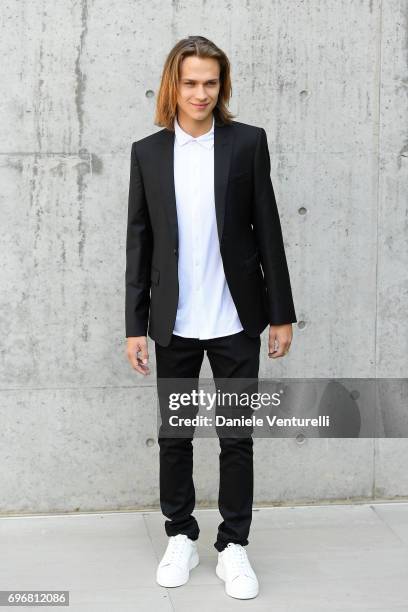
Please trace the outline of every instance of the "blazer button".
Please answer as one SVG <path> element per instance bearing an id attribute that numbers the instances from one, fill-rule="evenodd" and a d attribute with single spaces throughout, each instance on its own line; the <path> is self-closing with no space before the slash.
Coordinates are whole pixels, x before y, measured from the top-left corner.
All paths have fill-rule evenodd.
<path id="1" fill-rule="evenodd" d="M 178 249 L 176 248 L 174 248 L 174 253 L 177 257 L 178 253 Z"/>

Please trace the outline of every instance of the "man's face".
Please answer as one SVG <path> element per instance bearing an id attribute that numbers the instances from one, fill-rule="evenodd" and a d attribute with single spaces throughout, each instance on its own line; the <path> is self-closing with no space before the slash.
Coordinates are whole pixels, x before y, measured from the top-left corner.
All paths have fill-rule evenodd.
<path id="1" fill-rule="evenodd" d="M 201 121 L 206 119 L 212 112 L 217 103 L 220 86 L 220 67 L 218 61 L 212 58 L 200 58 L 196 56 L 189 56 L 184 59 L 181 64 L 181 70 L 177 93 L 177 98 L 178 112 L 180 116 L 186 115 L 191 119 L 195 121 Z"/>

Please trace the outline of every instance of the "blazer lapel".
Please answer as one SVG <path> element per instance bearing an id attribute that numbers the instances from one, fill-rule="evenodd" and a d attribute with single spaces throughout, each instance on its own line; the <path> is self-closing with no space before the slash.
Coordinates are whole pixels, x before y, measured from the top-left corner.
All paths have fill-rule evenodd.
<path id="1" fill-rule="evenodd" d="M 232 127 L 215 121 L 214 128 L 214 192 L 218 237 L 221 245 L 224 226 L 226 195 L 232 150 Z M 177 212 L 174 178 L 174 141 L 175 135 L 174 131 L 164 129 L 162 133 L 161 148 L 157 161 L 158 167 L 158 173 L 163 195 L 163 201 L 170 226 L 174 248 L 178 249 L 179 244 Z"/>
<path id="2" fill-rule="evenodd" d="M 222 124 L 215 122 L 214 129 L 214 187 L 215 203 L 219 242 L 221 246 L 224 225 L 227 187 L 232 153 L 233 137 L 232 126 Z"/>

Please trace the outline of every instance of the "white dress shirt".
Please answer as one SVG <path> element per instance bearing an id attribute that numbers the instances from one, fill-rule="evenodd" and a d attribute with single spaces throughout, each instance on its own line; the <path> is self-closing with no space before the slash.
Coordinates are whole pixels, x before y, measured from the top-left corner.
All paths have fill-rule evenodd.
<path id="1" fill-rule="evenodd" d="M 174 334 L 189 338 L 208 339 L 237 333 L 243 329 L 226 280 L 221 256 L 217 226 L 214 193 L 214 115 L 212 126 L 208 132 L 196 138 L 185 132 L 180 126 L 176 117 L 174 121 L 175 134 L 174 143 L 174 177 L 178 222 L 179 244 L 178 274 L 179 282 L 179 300 L 174 330 Z"/>

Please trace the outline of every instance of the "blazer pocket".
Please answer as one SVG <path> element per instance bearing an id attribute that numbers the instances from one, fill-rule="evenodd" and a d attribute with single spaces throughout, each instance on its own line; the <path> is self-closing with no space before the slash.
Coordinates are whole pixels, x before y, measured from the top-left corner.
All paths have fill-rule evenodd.
<path id="1" fill-rule="evenodd" d="M 151 280 L 152 284 L 157 285 L 159 284 L 160 272 L 156 267 L 152 265 L 151 268 Z"/>
<path id="2" fill-rule="evenodd" d="M 246 268 L 248 273 L 252 273 L 256 271 L 259 268 L 260 264 L 260 259 L 259 252 L 257 251 L 247 259 L 243 262 Z"/>
<path id="3" fill-rule="evenodd" d="M 249 171 L 244 171 L 246 172 L 242 172 L 235 174 L 231 175 L 229 179 L 232 182 L 237 183 L 235 182 L 247 181 L 251 179 L 251 172 Z"/>

